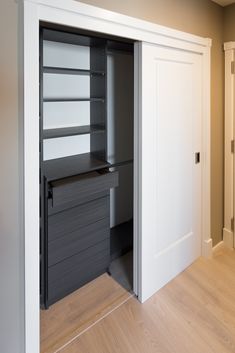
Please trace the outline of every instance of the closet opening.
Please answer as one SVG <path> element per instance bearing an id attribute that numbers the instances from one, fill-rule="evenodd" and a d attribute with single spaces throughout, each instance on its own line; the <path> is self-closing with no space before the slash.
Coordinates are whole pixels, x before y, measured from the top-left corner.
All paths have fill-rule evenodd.
<path id="1" fill-rule="evenodd" d="M 133 290 L 133 171 L 134 159 L 133 155 L 134 137 L 134 42 L 120 38 L 41 22 L 40 27 L 40 301 L 44 319 L 54 305 L 105 273 L 129 292 Z"/>

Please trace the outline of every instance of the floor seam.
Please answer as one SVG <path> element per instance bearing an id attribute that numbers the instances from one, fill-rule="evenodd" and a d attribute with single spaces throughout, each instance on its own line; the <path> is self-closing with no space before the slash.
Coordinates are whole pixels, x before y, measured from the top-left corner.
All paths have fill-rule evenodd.
<path id="1" fill-rule="evenodd" d="M 123 305 L 129 300 L 135 296 L 135 294 L 132 294 L 118 305 L 101 317 L 96 321 L 92 324 L 83 330 L 78 334 L 71 339 L 62 346 L 56 350 L 55 349 L 54 353 L 58 353 L 60 352 L 78 338 L 97 324 L 108 316 Z"/>

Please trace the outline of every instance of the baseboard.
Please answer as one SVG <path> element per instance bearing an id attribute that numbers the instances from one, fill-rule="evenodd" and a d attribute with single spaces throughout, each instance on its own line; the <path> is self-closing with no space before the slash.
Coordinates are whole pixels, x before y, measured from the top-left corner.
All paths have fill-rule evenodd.
<path id="1" fill-rule="evenodd" d="M 219 249 L 220 247 L 221 249 L 224 245 L 224 241 L 221 241 L 215 245 L 212 249 L 213 252 Z"/>
<path id="2" fill-rule="evenodd" d="M 233 249 L 234 247 L 234 237 L 233 232 L 232 232 L 229 230 L 225 228 L 223 228 L 223 239 L 224 245 L 228 247 Z"/>
<path id="3" fill-rule="evenodd" d="M 203 241 L 202 250 L 202 256 L 208 258 L 212 257 L 212 240 L 211 238 L 207 240 L 205 240 Z"/>

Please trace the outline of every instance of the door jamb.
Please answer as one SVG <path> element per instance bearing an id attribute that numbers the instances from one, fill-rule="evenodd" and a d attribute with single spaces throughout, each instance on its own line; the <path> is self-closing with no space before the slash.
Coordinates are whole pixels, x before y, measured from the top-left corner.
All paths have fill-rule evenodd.
<path id="1" fill-rule="evenodd" d="M 234 221 L 235 199 L 234 191 L 235 179 L 234 144 L 232 148 L 232 141 L 234 141 L 235 131 L 235 105 L 234 101 L 235 87 L 235 77 L 232 71 L 232 66 L 235 59 L 235 42 L 228 42 L 224 44 L 225 58 L 225 130 L 224 153 L 224 216 L 223 239 L 224 244 L 230 248 L 233 249 L 235 245 Z"/>

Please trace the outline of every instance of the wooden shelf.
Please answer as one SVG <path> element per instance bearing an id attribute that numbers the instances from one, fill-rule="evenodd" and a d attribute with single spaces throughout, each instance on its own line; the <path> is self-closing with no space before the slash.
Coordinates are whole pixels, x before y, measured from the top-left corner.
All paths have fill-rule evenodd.
<path id="1" fill-rule="evenodd" d="M 94 102 L 100 102 L 104 103 L 105 102 L 105 98 L 103 97 L 100 97 L 96 98 L 45 98 L 44 97 L 43 102 L 81 102 L 85 101 Z"/>
<path id="2" fill-rule="evenodd" d="M 43 139 L 47 139 L 63 137 L 70 136 L 80 135 L 87 134 L 101 133 L 105 132 L 105 130 L 104 126 L 100 125 L 92 125 L 94 126 L 88 125 L 84 125 L 86 126 L 79 126 L 63 128 L 47 129 L 46 128 L 43 132 Z"/>
<path id="3" fill-rule="evenodd" d="M 60 179 L 97 170 L 109 167 L 111 165 L 106 161 L 97 159 L 90 153 L 84 153 L 86 154 L 77 155 L 66 157 L 45 161 L 43 162 L 43 166 L 44 174 L 49 182 Z"/>
<path id="4" fill-rule="evenodd" d="M 55 74 L 59 74 L 78 75 L 83 75 L 88 76 L 92 75 L 97 76 L 105 76 L 105 72 L 101 71 L 88 70 L 84 69 L 76 69 L 70 68 L 56 67 L 44 66 L 43 69 L 43 73 Z"/>

